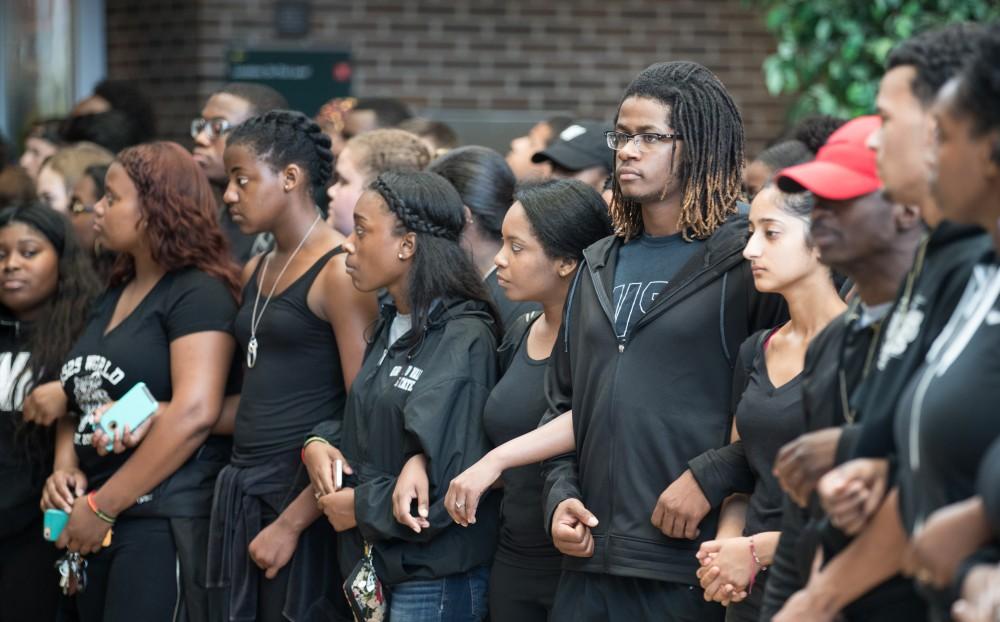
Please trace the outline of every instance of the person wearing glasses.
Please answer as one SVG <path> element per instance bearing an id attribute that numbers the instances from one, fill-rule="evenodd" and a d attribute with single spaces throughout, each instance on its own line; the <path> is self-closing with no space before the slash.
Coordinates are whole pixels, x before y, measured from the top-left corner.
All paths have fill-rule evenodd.
<path id="1" fill-rule="evenodd" d="M 729 435 L 733 370 L 741 343 L 759 329 L 773 327 L 788 316 L 779 297 L 756 292 L 749 264 L 742 255 L 748 237 L 749 221 L 738 211 L 743 160 L 743 129 L 739 112 L 722 83 L 706 68 L 690 61 L 654 64 L 639 74 L 626 90 L 606 143 L 616 154 L 610 213 L 617 233 L 589 246 L 567 299 L 563 325 L 553 350 L 546 385 L 549 407 L 544 422 L 571 410 L 576 452 L 543 463 L 545 516 L 555 547 L 565 555 L 551 620 L 722 620 L 725 611 L 718 604 L 705 602 L 696 575 L 698 545 L 715 536 L 718 519 L 687 464 L 700 453 L 726 444 Z"/>
<path id="2" fill-rule="evenodd" d="M 37 197 L 40 202 L 58 212 L 68 214 L 70 206 L 71 192 L 87 167 L 96 164 L 109 165 L 114 157 L 112 153 L 93 143 L 82 142 L 61 148 L 43 162 L 39 170 L 36 186 Z"/>
<path id="3" fill-rule="evenodd" d="M 274 110 L 289 108 L 287 102 L 282 95 L 270 87 L 255 83 L 230 83 L 210 95 L 199 116 L 191 121 L 190 133 L 194 143 L 192 154 L 195 160 L 207 176 L 214 190 L 220 210 L 219 215 L 220 226 L 228 240 L 233 258 L 241 265 L 245 264 L 254 253 L 258 236 L 243 234 L 232 220 L 222 200 L 222 195 L 228 182 L 223 159 L 228 132 L 247 119 Z"/>
<path id="4" fill-rule="evenodd" d="M 73 188 L 69 208 L 69 218 L 80 246 L 91 260 L 95 271 L 104 282 L 110 274 L 115 254 L 96 243 L 96 232 L 94 228 L 94 205 L 105 195 L 105 179 L 109 164 L 94 164 L 86 168 Z"/>

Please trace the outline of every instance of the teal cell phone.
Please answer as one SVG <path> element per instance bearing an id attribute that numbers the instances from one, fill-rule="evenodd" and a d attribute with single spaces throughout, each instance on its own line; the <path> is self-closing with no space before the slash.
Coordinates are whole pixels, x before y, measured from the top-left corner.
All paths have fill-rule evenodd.
<path id="1" fill-rule="evenodd" d="M 43 536 L 45 540 L 55 542 L 59 538 L 68 521 L 69 516 L 65 511 L 58 509 L 49 509 L 44 512 L 43 521 Z"/>
<path id="2" fill-rule="evenodd" d="M 149 390 L 145 383 L 139 382 L 123 395 L 101 418 L 99 426 L 112 440 L 118 431 L 123 431 L 126 426 L 132 432 L 155 413 L 158 407 L 158 403 Z M 113 450 L 113 440 L 107 447 L 108 452 Z"/>

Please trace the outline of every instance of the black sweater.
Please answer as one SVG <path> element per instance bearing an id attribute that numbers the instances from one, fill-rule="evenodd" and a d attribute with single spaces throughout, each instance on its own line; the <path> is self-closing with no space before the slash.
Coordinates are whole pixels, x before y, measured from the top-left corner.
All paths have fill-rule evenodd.
<path id="1" fill-rule="evenodd" d="M 739 346 L 756 329 L 773 326 L 786 316 L 781 297 L 758 294 L 753 285 L 748 263 L 742 257 L 748 230 L 746 217 L 734 216 L 697 250 L 623 339 L 615 335 L 612 290 L 621 237 L 608 237 L 589 247 L 568 298 L 562 328 L 553 352 L 545 388 L 550 406 L 545 420 L 573 409 L 576 454 L 546 462 L 546 530 L 557 505 L 568 498 L 579 498 L 601 521 L 593 530 L 595 549 L 592 558 L 564 558 L 564 568 L 696 585 L 696 552 L 701 540 L 713 538 L 717 525 L 717 511 L 705 518 L 698 541 L 667 538 L 649 520 L 661 492 L 687 469 L 687 461 L 707 450 L 727 444 L 730 429 L 732 374 Z"/>

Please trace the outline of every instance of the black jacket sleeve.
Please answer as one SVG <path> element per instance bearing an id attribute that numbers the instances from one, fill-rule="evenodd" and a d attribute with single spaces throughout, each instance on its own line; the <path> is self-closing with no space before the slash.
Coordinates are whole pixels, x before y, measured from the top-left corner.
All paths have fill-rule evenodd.
<path id="1" fill-rule="evenodd" d="M 404 408 L 404 424 L 406 431 L 419 446 L 420 451 L 426 456 L 430 498 L 429 517 L 430 527 L 417 533 L 396 521 L 392 508 L 392 497 L 397 481 L 397 475 L 383 474 L 370 479 L 355 488 L 355 515 L 360 532 L 370 542 L 393 539 L 415 542 L 427 542 L 453 523 L 444 506 L 444 497 L 451 480 L 482 457 L 489 447 L 482 425 L 482 413 L 492 386 L 481 374 L 471 373 L 467 376 L 445 379 L 421 388 L 408 399 Z"/>
<path id="2" fill-rule="evenodd" d="M 797 506 L 785 494 L 783 502 L 783 512 L 778 545 L 770 568 L 763 601 L 760 620 L 768 621 L 780 611 L 786 601 L 796 592 L 804 587 L 805 583 L 797 563 L 797 551 L 801 531 L 807 520 L 807 511 Z"/>
<path id="3" fill-rule="evenodd" d="M 576 452 L 542 462 L 542 474 L 544 481 L 542 498 L 543 504 L 546 534 L 551 533 L 551 521 L 556 508 L 562 501 L 572 498 L 582 499 L 582 493 L 579 487 Z M 539 425 L 543 425 L 549 421 L 572 409 L 572 383 L 570 355 L 565 337 L 565 330 L 560 330 L 551 355 L 546 374 L 545 387 L 548 408 Z M 569 318 L 563 317 L 564 327 Z"/>
<path id="4" fill-rule="evenodd" d="M 739 440 L 719 449 L 710 449 L 689 461 L 688 466 L 713 509 L 719 506 L 725 498 L 734 493 L 752 493 L 755 481 L 747 459 L 742 441 Z M 752 372 L 757 351 L 768 331 L 761 331 L 749 337 L 741 346 L 737 363 L 734 370 L 731 411 L 734 417 L 740 400 L 747 387 Z"/>
<path id="5" fill-rule="evenodd" d="M 855 423 L 853 424 L 846 424 L 841 427 L 841 435 L 838 441 L 835 451 L 835 465 L 839 465 L 851 459 L 861 433 L 861 423 Z"/>
<path id="6" fill-rule="evenodd" d="M 983 501 L 989 522 L 995 538 L 1000 539 L 1000 439 L 994 441 L 984 457 L 980 465 L 977 483 L 977 490 Z"/>

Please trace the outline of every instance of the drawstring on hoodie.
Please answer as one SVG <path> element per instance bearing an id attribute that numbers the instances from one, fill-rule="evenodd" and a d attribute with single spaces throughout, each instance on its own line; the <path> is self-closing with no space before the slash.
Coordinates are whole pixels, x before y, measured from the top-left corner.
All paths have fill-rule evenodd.
<path id="1" fill-rule="evenodd" d="M 720 323 L 720 334 L 723 352 L 729 366 L 733 368 L 733 361 L 727 345 L 726 339 L 725 322 L 726 294 L 728 278 L 728 271 L 723 273 L 721 292 L 719 313 Z"/>

